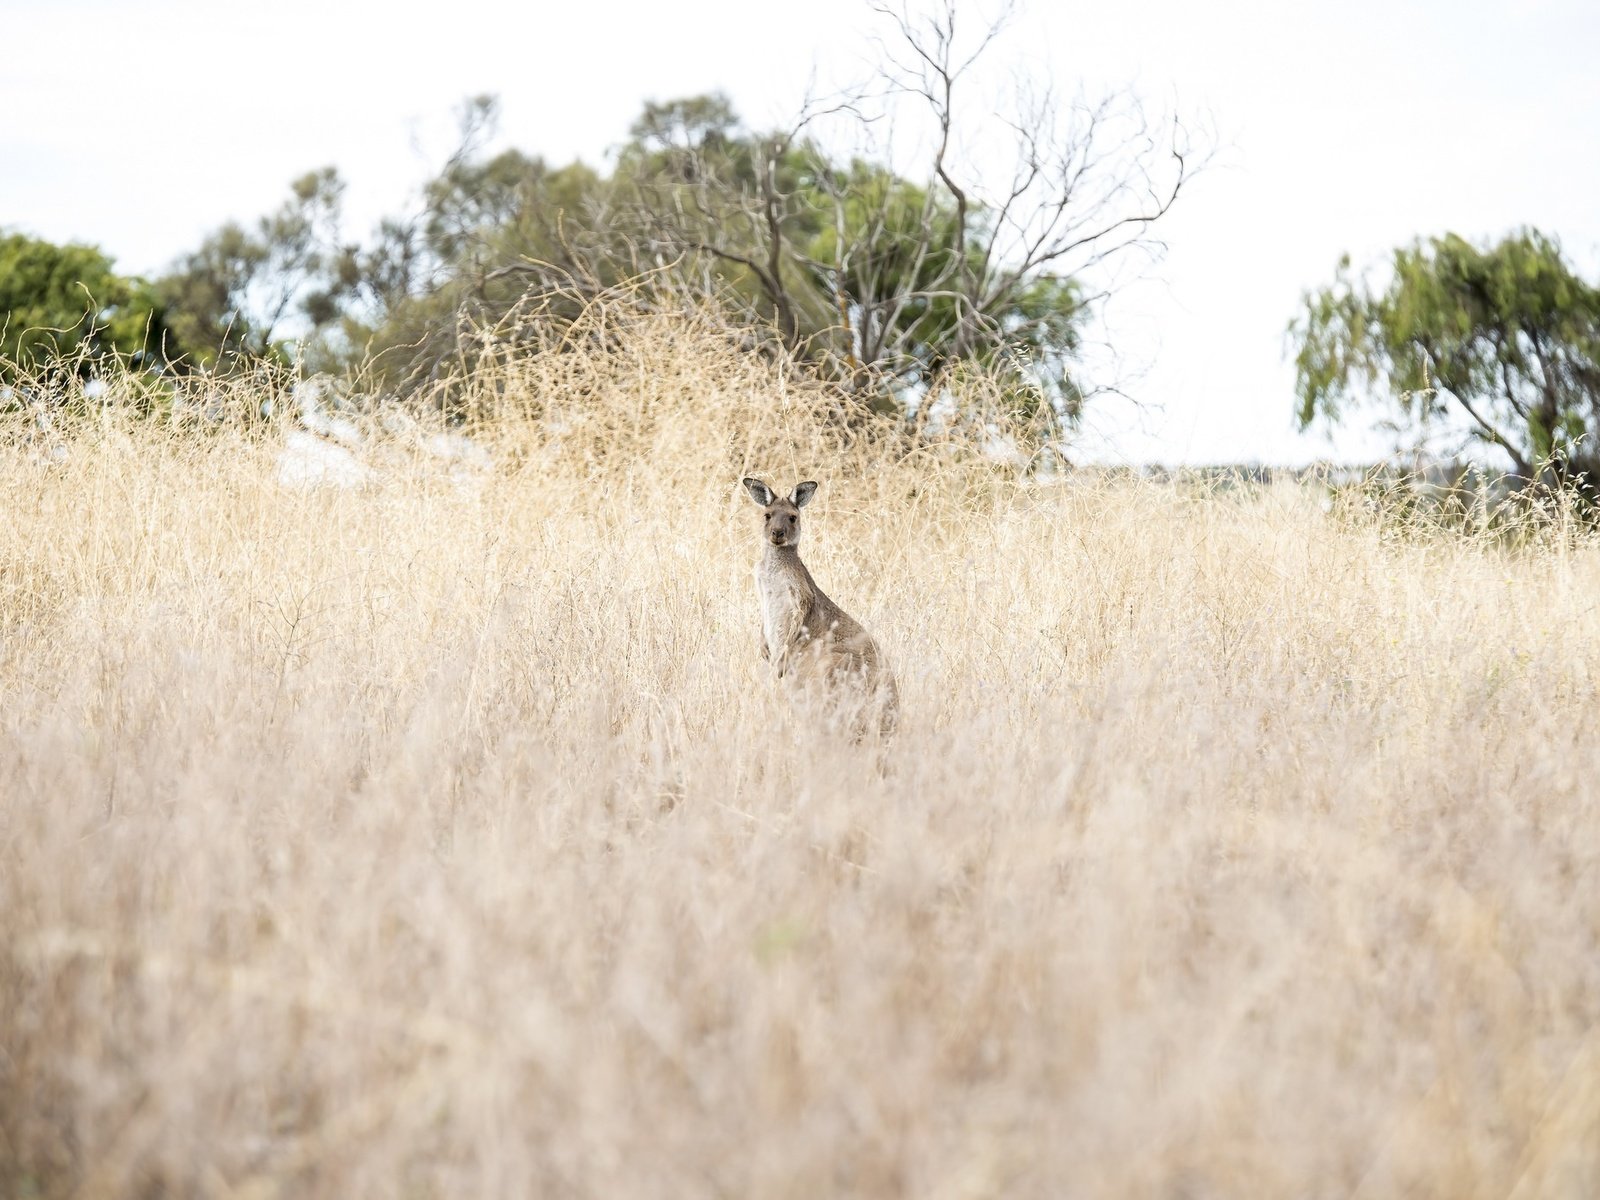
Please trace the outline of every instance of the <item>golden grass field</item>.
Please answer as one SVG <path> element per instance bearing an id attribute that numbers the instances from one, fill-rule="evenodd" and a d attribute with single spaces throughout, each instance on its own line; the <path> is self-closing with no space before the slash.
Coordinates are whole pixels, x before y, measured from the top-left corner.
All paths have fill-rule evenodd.
<path id="1" fill-rule="evenodd" d="M 734 351 L 693 320 L 638 320 L 603 348 L 533 352 L 475 380 L 501 414 L 479 431 L 496 465 L 466 487 L 398 436 L 371 452 L 381 477 L 362 489 L 283 487 L 275 437 L 97 415 L 65 429 L 61 462 L 14 436 L 0 462 L 0 1195 L 11 1197 L 1589 1197 L 1600 1188 L 1600 544 L 1556 521 L 1515 540 L 1440 532 L 1337 504 L 1313 487 L 1207 489 L 1071 475 L 1053 487 L 1007 478 L 952 430 L 915 446 L 866 429 L 847 441 L 821 415 L 827 394 Z M 801 550 L 823 588 L 871 629 L 899 672 L 901 732 L 882 747 L 814 733 L 759 662 L 756 512 L 737 482 L 821 480 Z"/>

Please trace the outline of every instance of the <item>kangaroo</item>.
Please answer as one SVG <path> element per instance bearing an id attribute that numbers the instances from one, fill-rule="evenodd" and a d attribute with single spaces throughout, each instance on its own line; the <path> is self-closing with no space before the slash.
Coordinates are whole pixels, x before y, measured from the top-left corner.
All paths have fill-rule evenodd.
<path id="1" fill-rule="evenodd" d="M 764 481 L 747 477 L 741 482 L 763 511 L 764 552 L 754 571 L 762 613 L 763 657 L 772 664 L 778 677 L 793 675 L 802 685 L 817 685 L 834 699 L 851 698 L 861 706 L 852 724 L 858 737 L 867 730 L 869 717 L 875 714 L 881 734 L 891 734 L 898 719 L 898 693 L 893 674 L 882 661 L 878 647 L 867 631 L 819 588 L 797 552 L 801 533 L 799 511 L 811 500 L 819 484 L 813 481 L 800 482 L 788 499 L 779 498 Z"/>

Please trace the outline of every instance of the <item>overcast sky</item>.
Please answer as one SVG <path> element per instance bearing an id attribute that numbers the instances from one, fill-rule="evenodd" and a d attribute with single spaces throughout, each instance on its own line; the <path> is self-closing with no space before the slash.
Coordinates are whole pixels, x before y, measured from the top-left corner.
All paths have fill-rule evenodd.
<path id="1" fill-rule="evenodd" d="M 1131 386 L 1145 408 L 1111 400 L 1095 410 L 1084 448 L 1098 458 L 1129 461 L 1297 463 L 1320 457 L 1367 459 L 1390 443 L 1360 426 L 1331 438 L 1295 433 L 1282 333 L 1302 291 L 1328 281 L 1342 252 L 1365 264 L 1417 236 L 1452 231 L 1480 240 L 1528 223 L 1555 235 L 1586 272 L 1600 265 L 1600 10 L 1598 0 L 1348 0 L 1334 5 L 1271 0 L 1151 0 L 1135 5 L 1022 2 L 1019 18 L 990 61 L 1014 64 L 1066 92 L 1131 84 L 1154 103 L 1206 116 L 1219 133 L 1223 153 L 1174 210 L 1164 233 L 1171 250 L 1149 281 L 1123 295 L 1108 315 L 1108 336 L 1125 360 L 1150 366 Z M 809 80 L 858 77 L 871 63 L 874 20 L 863 0 L 811 0 L 795 6 L 719 0 L 638 3 L 456 0 L 452 3 L 280 0 L 269 6 L 171 0 L 0 0 L 6 50 L 0 72 L 0 225 L 55 240 L 98 243 L 128 272 L 155 273 L 226 219 L 249 219 L 281 203 L 294 176 L 330 163 L 348 180 L 346 235 L 364 237 L 381 213 L 402 209 L 450 146 L 451 112 L 466 96 L 490 91 L 502 97 L 501 141 L 559 163 L 577 157 L 601 166 L 645 101 L 722 89 L 753 126 L 776 124 L 793 111 Z"/>

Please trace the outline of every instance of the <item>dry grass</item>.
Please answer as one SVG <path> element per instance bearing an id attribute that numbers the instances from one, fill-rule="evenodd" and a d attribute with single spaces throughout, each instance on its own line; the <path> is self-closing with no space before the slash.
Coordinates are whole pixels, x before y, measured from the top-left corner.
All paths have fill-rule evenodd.
<path id="1" fill-rule="evenodd" d="M 910 455 L 885 436 L 842 443 L 816 415 L 828 399 L 732 353 L 694 323 L 643 321 L 603 351 L 535 353 L 479 381 L 500 406 L 494 475 L 473 492 L 395 448 L 380 484 L 359 491 L 289 490 L 274 482 L 273 444 L 224 433 L 186 438 L 110 417 L 85 421 L 61 464 L 14 444 L 0 455 L 0 1170 L 0 1195 L 105 1196 L 1591 1196 L 1600 1182 L 1600 727 L 1600 550 L 1582 537 L 1546 538 L 1516 550 L 1329 516 L 1306 490 L 1217 494 L 1130 484 L 1023 488 L 977 469 L 956 443 Z M 803 548 L 821 584 L 871 628 L 899 668 L 903 733 L 883 750 L 812 737 L 757 668 L 755 512 L 736 485 L 742 473 L 823 480 Z"/>

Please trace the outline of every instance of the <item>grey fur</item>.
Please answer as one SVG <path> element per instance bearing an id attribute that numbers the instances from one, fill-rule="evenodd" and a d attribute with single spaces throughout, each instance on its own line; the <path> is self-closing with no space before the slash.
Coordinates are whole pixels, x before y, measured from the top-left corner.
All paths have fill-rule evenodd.
<path id="1" fill-rule="evenodd" d="M 818 485 L 810 480 L 798 485 L 788 499 L 782 499 L 760 479 L 747 478 L 742 481 L 754 500 L 762 506 L 763 554 L 754 570 L 762 615 L 763 655 L 773 666 L 778 678 L 790 677 L 803 686 L 815 685 L 832 699 L 853 701 L 860 706 L 861 718 L 872 714 L 881 733 L 891 733 L 898 718 L 898 693 L 894 676 L 882 659 L 879 648 L 867 631 L 819 588 L 799 555 L 800 507 L 810 501 Z M 859 719 L 854 722 L 858 733 L 865 732 L 870 722 Z"/>

